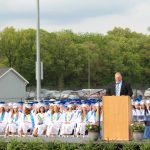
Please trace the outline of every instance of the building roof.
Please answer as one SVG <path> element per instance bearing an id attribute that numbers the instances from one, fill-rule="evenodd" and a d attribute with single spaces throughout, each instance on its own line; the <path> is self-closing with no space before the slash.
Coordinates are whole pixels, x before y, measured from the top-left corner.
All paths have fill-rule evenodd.
<path id="1" fill-rule="evenodd" d="M 12 68 L 0 68 L 0 79 L 8 73 L 8 72 L 12 71 L 20 78 L 27 84 L 29 84 L 29 82 L 15 70 Z"/>

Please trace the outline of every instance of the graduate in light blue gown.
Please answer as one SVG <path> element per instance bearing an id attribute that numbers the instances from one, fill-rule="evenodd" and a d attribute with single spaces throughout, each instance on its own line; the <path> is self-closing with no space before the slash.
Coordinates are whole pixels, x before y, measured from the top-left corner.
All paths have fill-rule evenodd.
<path id="1" fill-rule="evenodd" d="M 33 136 L 35 136 L 35 137 L 43 135 L 45 133 L 47 126 L 47 120 L 48 116 L 45 110 L 45 105 L 43 103 L 39 103 L 39 111 L 35 116 L 34 120 L 35 124 L 33 132 Z"/>
<path id="2" fill-rule="evenodd" d="M 8 116 L 9 116 L 7 112 L 5 112 L 5 109 L 6 105 L 4 104 L 0 104 L 0 133 L 4 133 L 8 120 Z"/>
<path id="3" fill-rule="evenodd" d="M 25 137 L 30 129 L 30 131 L 33 130 L 35 122 L 34 123 L 34 118 L 31 112 L 31 106 L 28 104 L 26 104 L 22 107 L 25 107 L 22 109 L 24 109 L 22 114 L 20 116 L 18 120 L 18 126 L 19 124 L 18 128 L 18 132 L 21 137 L 22 137 L 23 133 L 25 135 Z"/>
<path id="4" fill-rule="evenodd" d="M 12 110 L 10 114 L 9 113 L 8 121 L 5 132 L 5 136 L 9 136 L 11 134 L 13 137 L 16 132 L 17 132 L 18 126 L 18 120 L 21 114 L 18 109 L 19 108 L 19 104 L 15 103 L 14 103 L 12 107 Z"/>
<path id="5" fill-rule="evenodd" d="M 143 123 L 144 123 L 145 119 L 145 105 L 143 99 L 140 103 L 140 105 L 138 111 L 138 122 Z"/>
<path id="6" fill-rule="evenodd" d="M 144 139 L 150 139 L 150 100 L 146 100 L 146 107 L 145 116 L 146 114 L 145 124 L 144 137 Z"/>
<path id="7" fill-rule="evenodd" d="M 103 128 L 103 105 L 101 101 L 100 103 L 100 139 L 102 139 L 103 130 L 102 126 Z"/>
<path id="8" fill-rule="evenodd" d="M 139 112 L 138 108 L 139 102 L 137 101 L 133 102 L 132 103 L 132 122 L 138 122 L 138 110 Z"/>
<path id="9" fill-rule="evenodd" d="M 87 117 L 89 117 L 88 113 L 89 109 L 89 105 L 85 104 L 82 104 L 81 107 L 82 107 L 82 111 L 80 115 L 80 121 L 82 122 L 77 122 L 76 133 L 77 137 L 78 135 L 82 135 L 85 136 L 86 126 L 86 125 L 88 122 L 89 118 Z"/>

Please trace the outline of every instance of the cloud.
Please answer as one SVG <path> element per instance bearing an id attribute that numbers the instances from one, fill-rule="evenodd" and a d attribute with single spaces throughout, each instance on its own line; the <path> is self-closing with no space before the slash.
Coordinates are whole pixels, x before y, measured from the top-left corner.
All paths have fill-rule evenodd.
<path id="1" fill-rule="evenodd" d="M 118 14 L 118 13 L 122 14 L 127 12 L 135 5 L 136 5 L 139 0 L 88 0 L 40 0 L 41 16 L 41 20 L 49 20 L 49 22 L 62 24 L 62 23 L 67 24 L 78 21 L 81 21 L 90 17 L 106 16 L 112 14 Z M 11 20 L 24 18 L 27 19 L 34 19 L 36 15 L 36 0 L 24 0 L 26 1 L 20 0 L 0 0 L 1 1 L 0 10 L 0 19 L 7 20 L 7 19 Z"/>
<path id="2" fill-rule="evenodd" d="M 45 28 L 50 31 L 56 31 L 64 29 L 71 29 L 76 32 L 96 32 L 105 34 L 110 30 L 111 30 L 115 27 L 129 28 L 133 31 L 139 32 L 147 34 L 148 33 L 147 29 L 150 24 L 149 16 L 150 12 L 150 1 L 146 3 L 143 1 L 142 3 L 138 3 L 135 7 L 134 5 L 134 9 L 129 9 L 131 10 L 126 13 L 121 13 L 111 14 L 93 17 L 89 17 L 85 19 L 80 22 L 76 22 L 71 24 L 66 25 L 62 24 L 57 24 L 56 26 L 51 24 L 52 25 L 46 25 L 48 24 L 45 20 L 42 24 L 42 27 Z"/>
<path id="3" fill-rule="evenodd" d="M 148 0 L 89 0 L 40 0 L 41 27 L 42 28 L 49 31 L 57 31 L 65 29 L 71 29 L 76 32 L 94 32 L 105 33 L 109 30 L 116 26 L 124 27 L 128 27 L 136 31 L 140 32 L 147 33 L 147 28 L 150 24 L 149 18 L 150 10 L 150 1 Z M 26 28 L 30 27 L 35 28 L 36 26 L 36 0 L 0 0 L 0 30 L 7 26 L 13 26 L 16 28 Z"/>
<path id="4" fill-rule="evenodd" d="M 81 21 L 90 17 L 104 16 L 106 15 L 120 13 L 124 13 L 129 7 L 128 8 L 129 4 L 124 1 L 117 2 L 110 0 L 106 2 L 105 1 L 97 0 L 75 0 L 77 1 L 64 0 L 60 1 L 56 0 L 55 3 L 50 4 L 46 6 L 42 6 L 44 5 L 44 1 L 48 1 L 47 0 L 43 0 L 43 5 L 41 5 L 41 17 L 44 19 L 50 18 L 48 19 L 52 21 L 50 22 L 59 23 L 69 23 L 79 21 Z"/>

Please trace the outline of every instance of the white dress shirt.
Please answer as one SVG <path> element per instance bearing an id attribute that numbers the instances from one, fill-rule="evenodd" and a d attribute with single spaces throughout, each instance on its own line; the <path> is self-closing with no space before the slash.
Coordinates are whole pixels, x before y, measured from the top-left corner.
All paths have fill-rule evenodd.
<path id="1" fill-rule="evenodd" d="M 122 81 L 118 83 L 116 83 L 116 96 L 120 96 L 121 92 Z"/>

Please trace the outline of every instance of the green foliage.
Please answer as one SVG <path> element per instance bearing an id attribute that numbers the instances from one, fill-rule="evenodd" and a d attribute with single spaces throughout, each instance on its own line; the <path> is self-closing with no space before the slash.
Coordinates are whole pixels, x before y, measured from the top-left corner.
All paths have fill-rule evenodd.
<path id="1" fill-rule="evenodd" d="M 41 141 L 36 140 L 32 140 L 27 142 L 24 142 L 20 140 L 13 140 L 7 144 L 7 150 L 28 150 L 26 149 L 31 150 L 29 149 L 36 150 L 42 150 L 40 149 L 44 150 L 47 150 L 48 148 L 48 144 L 46 142 L 39 140 Z"/>
<path id="2" fill-rule="evenodd" d="M 150 150 L 150 141 L 148 140 L 147 140 L 140 145 L 140 150 Z"/>
<path id="3" fill-rule="evenodd" d="M 143 84 L 150 85 L 150 79 L 149 77 L 150 73 L 150 36 L 130 31 L 130 29 L 115 28 L 111 31 L 109 31 L 107 35 L 103 35 L 94 33 L 76 34 L 69 30 L 67 30 L 60 32 L 49 32 L 42 30 L 40 32 L 41 55 L 41 59 L 44 64 L 44 79 L 42 82 L 42 86 L 51 87 L 57 89 L 71 88 L 72 89 L 87 88 L 88 84 L 88 65 L 90 62 L 91 80 L 91 88 L 97 88 L 107 84 L 114 80 L 114 73 L 119 70 L 123 75 L 124 79 L 131 83 L 133 85 L 139 84 Z M 35 77 L 36 46 L 36 32 L 34 29 L 16 30 L 12 27 L 8 27 L 0 32 L 0 67 L 13 67 L 21 74 L 30 82 L 30 86 L 34 86 L 36 82 Z"/>
<path id="4" fill-rule="evenodd" d="M 7 143 L 3 140 L 5 139 L 0 139 L 0 150 L 6 150 L 7 148 Z"/>
<path id="5" fill-rule="evenodd" d="M 133 142 L 129 142 L 131 143 L 127 143 L 123 145 L 122 150 L 135 150 L 133 149 L 137 150 L 139 149 L 139 148 L 138 144 L 137 144 Z"/>
<path id="6" fill-rule="evenodd" d="M 79 143 L 64 143 L 56 141 L 52 142 L 45 141 L 39 140 L 31 140 L 33 139 L 27 140 L 21 140 L 17 139 L 13 140 L 2 140 L 1 138 L 0 143 L 0 150 L 42 150 L 40 149 L 45 150 L 149 150 L 150 148 L 150 141 L 148 140 L 141 142 L 125 142 L 121 143 L 117 142 L 118 143 L 110 142 L 88 142 L 83 144 Z"/>
<path id="7" fill-rule="evenodd" d="M 86 130 L 91 131 L 99 132 L 100 130 L 98 125 L 89 124 L 87 125 L 86 126 Z"/>
<path id="8" fill-rule="evenodd" d="M 137 132 L 135 131 L 140 132 L 144 132 L 145 126 L 143 124 L 135 123 L 130 125 L 130 129 L 134 132 Z"/>

